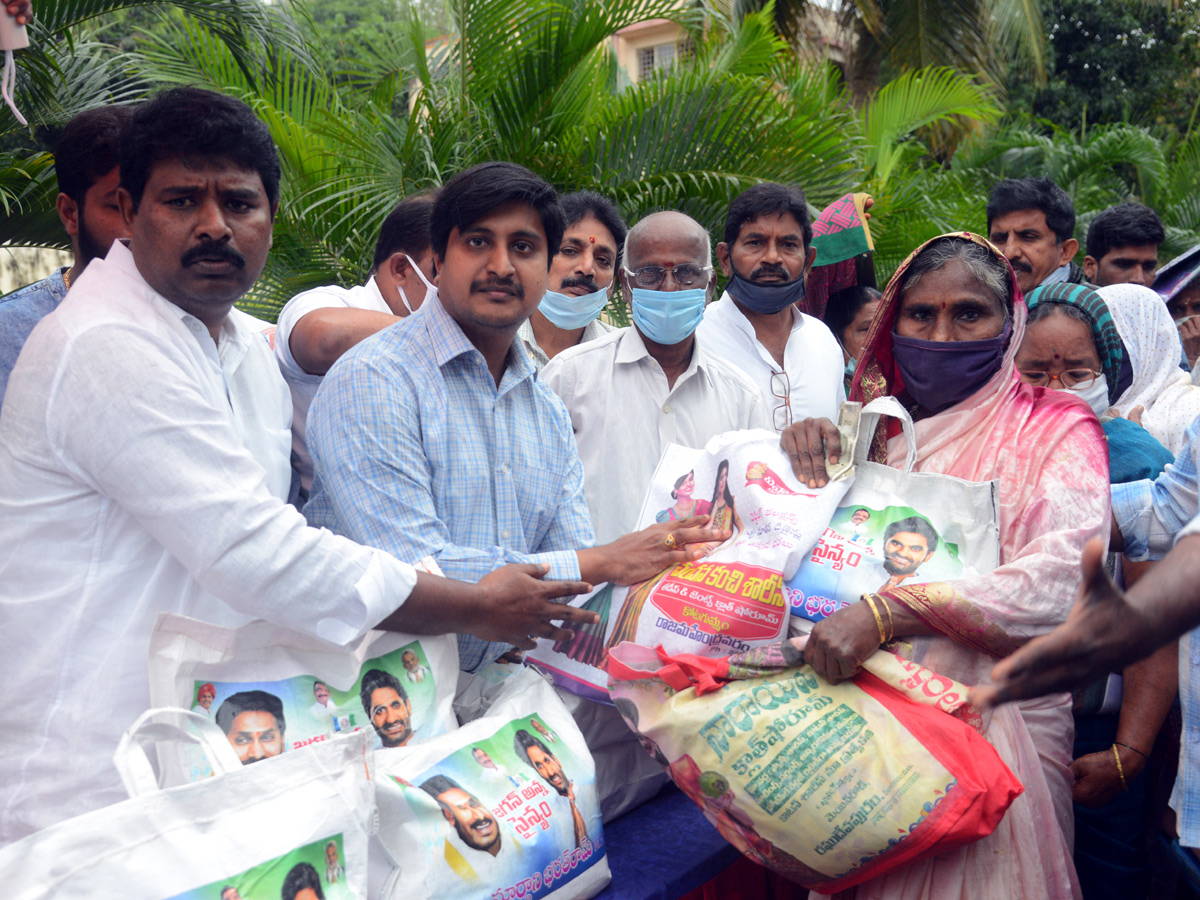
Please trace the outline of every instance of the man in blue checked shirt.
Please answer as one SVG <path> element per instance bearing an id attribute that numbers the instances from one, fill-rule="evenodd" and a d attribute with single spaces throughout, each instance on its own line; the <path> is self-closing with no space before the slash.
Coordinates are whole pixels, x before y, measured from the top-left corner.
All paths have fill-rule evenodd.
<path id="1" fill-rule="evenodd" d="M 596 548 L 583 490 L 583 472 L 566 409 L 554 394 L 537 380 L 535 366 L 515 335 L 545 293 L 551 255 L 561 242 L 565 221 L 552 187 L 528 170 L 513 163 L 489 162 L 461 172 L 444 185 L 432 212 L 431 235 L 439 282 L 418 313 L 362 342 L 333 365 L 314 399 L 308 419 L 308 441 L 316 475 L 305 514 L 311 522 L 413 561 L 432 554 L 448 577 L 474 581 L 508 562 L 548 564 L 549 578 L 630 584 L 647 578 L 667 566 L 699 558 L 700 552 L 682 548 L 692 542 L 724 539 L 729 535 L 704 528 L 705 516 L 658 525 Z M 459 634 L 460 666 L 470 672 L 498 657 L 512 645 Z M 517 645 L 527 650 L 551 630 L 547 626 Z"/>

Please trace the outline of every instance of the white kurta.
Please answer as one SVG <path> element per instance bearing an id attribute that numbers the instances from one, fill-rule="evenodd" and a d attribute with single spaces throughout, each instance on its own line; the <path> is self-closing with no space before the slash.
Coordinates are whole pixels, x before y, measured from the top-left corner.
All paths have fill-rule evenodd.
<path id="1" fill-rule="evenodd" d="M 0 708 L 0 843 L 126 797 L 110 758 L 123 731 L 150 704 L 146 662 L 150 632 L 158 612 L 174 612 L 230 627 L 261 617 L 339 644 L 355 639 L 401 604 L 416 583 L 413 569 L 386 554 L 307 526 L 302 516 L 286 503 L 289 397 L 264 339 L 233 315 L 224 323 L 219 348 L 202 324 L 159 295 L 141 278 L 128 249 L 118 242 L 105 259 L 93 261 L 59 308 L 35 328 L 13 372 L 0 420 L 0 677 L 7 698 Z"/>

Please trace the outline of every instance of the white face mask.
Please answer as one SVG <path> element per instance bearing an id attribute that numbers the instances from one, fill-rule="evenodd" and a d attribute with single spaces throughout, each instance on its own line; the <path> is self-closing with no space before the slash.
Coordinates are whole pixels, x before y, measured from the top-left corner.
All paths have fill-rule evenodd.
<path id="1" fill-rule="evenodd" d="M 423 272 L 411 257 L 405 254 L 406 259 L 426 288 L 426 294 L 423 303 L 428 301 L 432 297 L 436 297 L 437 293 L 437 288 L 427 280 Z M 403 287 L 397 284 L 396 286 L 404 305 L 410 314 L 416 312 L 408 300 Z"/>
<path id="2" fill-rule="evenodd" d="M 1108 387 L 1105 374 L 1100 374 L 1092 384 L 1085 388 L 1078 388 L 1064 389 L 1074 394 L 1088 404 L 1098 416 L 1110 407 L 1108 396 Z"/>

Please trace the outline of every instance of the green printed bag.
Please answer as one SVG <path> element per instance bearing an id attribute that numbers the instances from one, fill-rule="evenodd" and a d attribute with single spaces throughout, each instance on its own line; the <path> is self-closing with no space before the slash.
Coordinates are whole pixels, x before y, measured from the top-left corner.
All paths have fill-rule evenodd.
<path id="1" fill-rule="evenodd" d="M 923 858 L 938 855 L 991 834 L 1023 787 L 978 730 L 979 715 L 966 704 L 967 687 L 893 654 L 877 650 L 853 680 L 834 686 L 817 676 L 797 648 L 806 637 L 718 660 L 687 655 L 678 657 L 626 642 L 609 654 L 610 691 L 617 708 L 651 753 L 726 839 L 748 857 L 813 891 L 836 893 Z"/>

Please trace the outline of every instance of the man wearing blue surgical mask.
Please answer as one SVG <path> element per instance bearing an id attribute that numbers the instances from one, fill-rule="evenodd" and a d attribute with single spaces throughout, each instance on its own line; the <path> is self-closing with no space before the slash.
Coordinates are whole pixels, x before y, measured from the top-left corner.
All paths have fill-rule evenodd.
<path id="1" fill-rule="evenodd" d="M 602 195 L 587 190 L 563 196 L 559 201 L 568 222 L 562 241 L 551 263 L 546 291 L 536 310 L 517 332 L 539 370 L 564 350 L 597 339 L 615 328 L 599 319 L 601 312 L 611 298 L 627 228 L 617 207 Z"/>
<path id="2" fill-rule="evenodd" d="M 711 353 L 742 370 L 759 388 L 776 431 L 782 432 L 790 423 L 810 417 L 836 418 L 837 408 L 845 398 L 842 351 L 831 331 L 820 320 L 802 313 L 796 305 L 805 296 L 808 273 L 817 252 L 811 247 L 812 229 L 803 192 L 798 187 L 764 182 L 745 191 L 733 201 L 726 216 L 724 241 L 717 245 L 717 255 L 722 271 L 729 281 L 722 297 L 708 308 L 697 333 Z"/>
<path id="3" fill-rule="evenodd" d="M 298 477 L 293 499 L 302 504 L 309 497 L 314 469 L 307 449 L 306 432 L 308 409 L 328 369 L 347 351 L 371 335 L 399 321 L 419 309 L 436 276 L 429 232 L 430 217 L 435 197 L 431 194 L 420 194 L 401 201 L 384 219 L 376 245 L 371 272 L 365 283 L 348 289 L 334 284 L 306 290 L 292 298 L 280 312 L 273 340 L 276 359 L 293 398 L 292 468 Z"/>
<path id="4" fill-rule="evenodd" d="M 542 372 L 542 381 L 562 398 L 569 412 L 584 472 L 585 495 L 598 543 L 612 540 L 635 529 L 645 493 L 663 449 L 669 442 L 700 449 L 712 437 L 725 431 L 769 426 L 769 415 L 755 385 L 732 365 L 716 359 L 702 347 L 696 331 L 715 289 L 709 236 L 701 224 L 680 212 L 654 212 L 634 225 L 626 238 L 621 276 L 622 295 L 630 305 L 633 325 L 559 354 Z"/>

